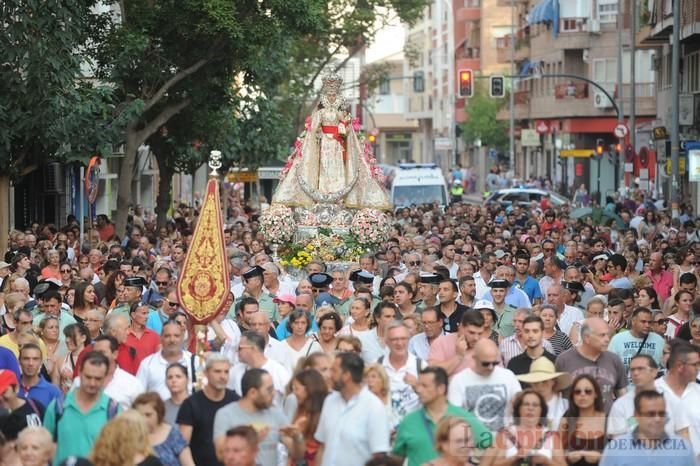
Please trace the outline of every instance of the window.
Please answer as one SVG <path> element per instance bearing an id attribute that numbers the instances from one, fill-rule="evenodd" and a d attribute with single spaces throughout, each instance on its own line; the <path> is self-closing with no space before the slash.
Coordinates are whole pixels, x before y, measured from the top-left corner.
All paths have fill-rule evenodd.
<path id="1" fill-rule="evenodd" d="M 420 71 L 416 71 L 413 75 L 413 91 L 417 93 L 421 93 L 424 92 L 424 72 Z"/>
<path id="2" fill-rule="evenodd" d="M 605 59 L 593 59 L 593 74 L 592 79 L 597 83 L 602 85 L 608 90 L 612 90 L 612 89 L 617 81 L 617 61 L 613 58 L 609 58 Z"/>
<path id="3" fill-rule="evenodd" d="M 617 20 L 617 14 L 618 6 L 617 1 L 605 0 L 598 0 L 597 7 L 597 13 L 600 23 L 615 23 Z"/>
<path id="4" fill-rule="evenodd" d="M 684 56 L 683 63 L 684 68 L 683 73 L 683 92 L 690 93 L 696 93 L 700 92 L 700 52 L 694 52 Z"/>
<path id="5" fill-rule="evenodd" d="M 390 80 L 385 77 L 380 80 L 379 84 L 379 88 L 378 90 L 380 95 L 389 95 L 390 93 Z"/>

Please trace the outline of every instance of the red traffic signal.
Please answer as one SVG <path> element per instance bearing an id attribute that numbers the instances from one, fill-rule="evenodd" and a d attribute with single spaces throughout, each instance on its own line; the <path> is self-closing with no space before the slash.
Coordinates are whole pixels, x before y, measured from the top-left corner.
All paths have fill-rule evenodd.
<path id="1" fill-rule="evenodd" d="M 473 96 L 473 71 L 470 69 L 461 69 L 458 73 L 459 89 L 458 96 L 461 98 L 469 98 Z"/>

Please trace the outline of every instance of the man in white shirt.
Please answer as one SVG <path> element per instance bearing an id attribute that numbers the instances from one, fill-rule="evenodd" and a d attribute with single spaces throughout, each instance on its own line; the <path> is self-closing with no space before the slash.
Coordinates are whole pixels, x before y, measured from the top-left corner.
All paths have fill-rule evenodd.
<path id="1" fill-rule="evenodd" d="M 145 391 L 142 383 L 135 377 L 117 366 L 116 360 L 119 345 L 117 341 L 113 336 L 103 335 L 99 335 L 93 343 L 93 350 L 106 356 L 109 362 L 108 372 L 105 380 L 104 393 L 116 401 L 126 410 L 130 408 L 135 398 Z M 72 383 L 75 388 L 79 387 L 81 378 L 77 376 Z"/>
<path id="2" fill-rule="evenodd" d="M 425 361 L 409 353 L 407 348 L 410 336 L 410 331 L 403 322 L 394 321 L 387 326 L 386 333 L 387 345 L 389 349 L 388 355 L 379 357 L 378 362 L 383 365 L 389 379 L 390 393 L 392 412 L 392 427 L 397 426 L 405 415 L 420 407 L 420 401 L 415 389 L 420 371 L 427 365 Z"/>
<path id="3" fill-rule="evenodd" d="M 673 346 L 667 364 L 667 375 L 655 381 L 656 389 L 663 393 L 665 399 L 671 400 L 681 406 L 687 418 L 690 422 L 689 431 L 689 437 L 697 463 L 700 463 L 700 386 L 696 381 L 700 364 L 700 355 L 697 347 L 685 342 Z"/>
<path id="4" fill-rule="evenodd" d="M 634 411 L 634 400 L 636 393 L 649 390 L 656 390 L 655 381 L 658 370 L 658 365 L 651 355 L 639 354 L 631 358 L 629 371 L 634 388 L 613 402 L 607 421 L 607 434 L 616 437 L 633 431 L 637 424 Z M 687 438 L 689 423 L 684 412 L 671 397 L 665 396 L 667 419 L 665 430 L 668 435 L 677 435 Z"/>
<path id="5" fill-rule="evenodd" d="M 188 371 L 188 379 L 190 383 L 188 387 L 188 393 L 192 393 L 192 387 L 196 382 L 196 357 L 188 351 L 183 349 L 183 329 L 176 321 L 167 321 L 163 326 L 161 337 L 161 350 L 145 358 L 140 364 L 136 376 L 143 385 L 146 391 L 157 391 L 163 400 L 169 399 L 170 394 L 166 384 L 166 371 L 168 366 L 173 363 L 181 363 Z"/>
<path id="6" fill-rule="evenodd" d="M 567 335 L 569 335 L 574 322 L 578 322 L 584 320 L 584 315 L 581 309 L 565 304 L 564 291 L 559 283 L 548 286 L 547 292 L 547 303 L 556 306 L 558 315 L 557 323 L 558 329 Z"/>
<path id="7" fill-rule="evenodd" d="M 270 337 L 270 333 L 271 323 L 269 318 L 265 312 L 257 312 L 249 317 L 250 330 L 256 332 L 265 339 L 265 346 L 264 353 L 265 357 L 269 358 L 283 365 L 287 358 L 287 346 L 282 342 Z"/>
<path id="8" fill-rule="evenodd" d="M 474 362 L 473 368 L 468 368 L 454 376 L 450 383 L 448 395 L 448 401 L 454 405 L 470 411 L 494 433 L 501 429 L 505 424 L 505 417 L 514 396 L 521 391 L 521 385 L 512 372 L 499 366 L 501 362 L 501 356 L 495 343 L 489 339 L 481 339 L 476 343 L 473 356 Z"/>
<path id="9" fill-rule="evenodd" d="M 280 407 L 284 396 L 287 385 L 291 379 L 291 375 L 283 365 L 272 359 L 267 358 L 264 353 L 265 347 L 265 340 L 258 332 L 252 331 L 247 331 L 242 334 L 241 340 L 238 348 L 240 363 L 235 366 L 232 370 L 229 379 L 228 388 L 234 390 L 239 396 L 242 394 L 241 381 L 244 374 L 249 368 L 254 368 L 263 369 L 269 373 L 272 378 L 274 387 L 276 392 L 275 401 Z"/>
<path id="10" fill-rule="evenodd" d="M 442 322 L 436 308 L 431 307 L 424 310 L 421 314 L 421 319 L 424 331 L 415 335 L 409 340 L 408 349 L 410 353 L 424 361 L 428 360 L 431 343 L 444 334 Z"/>
<path id="11" fill-rule="evenodd" d="M 332 378 L 337 390 L 326 397 L 314 437 L 321 445 L 317 455 L 320 460 L 320 466 L 356 466 L 365 463 L 374 456 L 382 455 L 390 451 L 390 428 L 388 414 L 383 402 L 369 391 L 363 383 L 364 362 L 358 354 L 348 352 L 336 354 L 332 371 Z"/>
<path id="12" fill-rule="evenodd" d="M 476 292 L 475 299 L 480 300 L 487 293 L 488 289 L 487 285 L 495 272 L 497 265 L 497 258 L 493 252 L 485 252 L 481 258 L 481 269 L 473 275 L 476 286 Z"/>

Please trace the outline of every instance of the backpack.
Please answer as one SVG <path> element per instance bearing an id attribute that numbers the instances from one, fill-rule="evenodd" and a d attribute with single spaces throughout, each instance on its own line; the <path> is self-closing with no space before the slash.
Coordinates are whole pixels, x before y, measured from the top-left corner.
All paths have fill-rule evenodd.
<path id="1" fill-rule="evenodd" d="M 58 434 L 59 430 L 58 428 L 60 420 L 64 412 L 64 397 L 57 397 L 55 400 L 54 410 L 55 414 L 55 428 L 54 441 L 58 444 Z M 107 421 L 111 420 L 118 414 L 119 410 L 119 403 L 113 399 L 108 397 L 109 399 L 107 411 Z"/>
<path id="2" fill-rule="evenodd" d="M 418 357 L 416 355 L 416 372 L 419 376 L 420 375 L 422 368 L 422 360 Z M 380 365 L 383 364 L 384 356 L 383 354 L 377 361 Z"/>

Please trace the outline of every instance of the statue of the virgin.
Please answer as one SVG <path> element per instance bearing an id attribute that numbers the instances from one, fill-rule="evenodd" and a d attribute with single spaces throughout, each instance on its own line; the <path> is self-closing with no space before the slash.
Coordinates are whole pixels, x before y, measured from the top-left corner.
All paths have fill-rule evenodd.
<path id="1" fill-rule="evenodd" d="M 382 185 L 383 175 L 368 147 L 358 139 L 359 123 L 353 120 L 346 102 L 341 93 L 342 78 L 334 72 L 323 76 L 319 105 L 307 119 L 305 132 L 297 139 L 294 151 L 288 160 L 283 172 L 283 177 L 273 197 L 273 204 L 281 204 L 289 206 L 311 206 L 315 204 L 342 204 L 346 207 L 358 209 L 367 208 L 387 210 L 393 208 Z"/>

